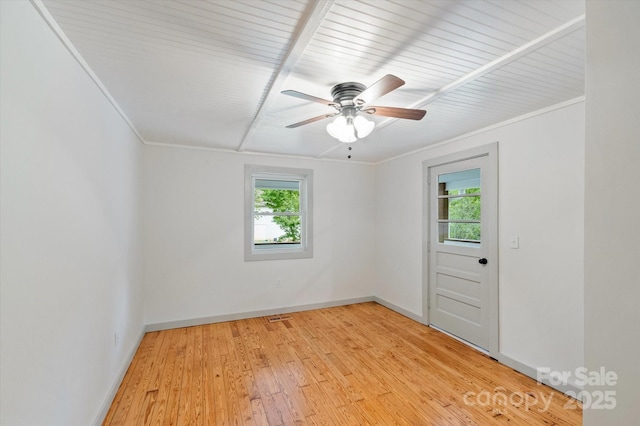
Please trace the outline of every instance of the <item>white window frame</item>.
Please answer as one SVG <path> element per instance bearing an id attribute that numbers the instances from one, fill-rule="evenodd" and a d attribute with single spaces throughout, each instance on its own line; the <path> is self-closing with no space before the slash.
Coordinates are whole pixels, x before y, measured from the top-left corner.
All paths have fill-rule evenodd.
<path id="1" fill-rule="evenodd" d="M 313 171 L 309 169 L 302 169 L 252 165 L 245 165 L 245 261 L 275 260 L 309 258 L 313 257 Z M 266 245 L 258 247 L 254 244 L 255 190 L 255 182 L 258 179 L 296 181 L 300 182 L 300 213 L 301 223 L 300 244 L 293 247 L 273 246 Z"/>

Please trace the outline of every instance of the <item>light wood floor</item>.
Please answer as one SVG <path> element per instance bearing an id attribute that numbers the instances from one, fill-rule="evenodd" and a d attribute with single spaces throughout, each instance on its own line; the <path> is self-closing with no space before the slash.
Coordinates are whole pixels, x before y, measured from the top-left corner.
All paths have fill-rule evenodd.
<path id="1" fill-rule="evenodd" d="M 293 424 L 359 425 L 372 424 L 446 425 L 501 424 L 532 425 L 580 425 L 582 420 L 582 411 L 573 400 L 509 368 L 441 333 L 404 317 L 374 302 L 289 314 L 291 319 L 272 323 L 266 317 L 147 333 L 140 346 L 105 419 L 104 425 L 221 425 L 225 424 L 270 425 Z"/>

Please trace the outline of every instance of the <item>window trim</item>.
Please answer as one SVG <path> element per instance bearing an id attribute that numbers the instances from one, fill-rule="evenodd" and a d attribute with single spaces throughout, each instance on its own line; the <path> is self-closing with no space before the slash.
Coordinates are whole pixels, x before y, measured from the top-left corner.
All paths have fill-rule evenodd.
<path id="1" fill-rule="evenodd" d="M 246 164 L 245 169 L 245 219 L 245 240 L 244 247 L 245 261 L 276 260 L 308 258 L 313 258 L 313 170 L 305 169 L 253 165 Z M 276 247 L 266 247 L 256 248 L 254 242 L 254 218 L 255 208 L 254 204 L 255 180 L 264 178 L 280 180 L 295 180 L 300 182 L 300 202 L 301 236 L 300 246 L 294 248 Z"/>

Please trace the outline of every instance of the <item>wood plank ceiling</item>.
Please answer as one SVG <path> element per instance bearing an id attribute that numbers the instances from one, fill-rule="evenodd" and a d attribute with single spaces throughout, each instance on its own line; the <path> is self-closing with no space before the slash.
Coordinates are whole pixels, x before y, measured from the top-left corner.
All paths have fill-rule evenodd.
<path id="1" fill-rule="evenodd" d="M 428 109 L 422 121 L 373 118 L 377 126 L 371 135 L 353 144 L 353 160 L 375 163 L 506 120 L 584 96 L 584 0 L 315 0 L 86 0 L 32 0 L 43 16 L 59 29 L 105 87 L 144 142 L 329 159 L 346 159 L 347 146 L 326 134 L 327 119 L 293 129 L 284 126 L 334 110 L 330 107 L 283 95 L 279 91 L 292 89 L 331 100 L 330 88 L 339 82 L 356 81 L 369 86 L 387 73 L 404 79 L 407 84 L 374 102 L 378 105 Z"/>

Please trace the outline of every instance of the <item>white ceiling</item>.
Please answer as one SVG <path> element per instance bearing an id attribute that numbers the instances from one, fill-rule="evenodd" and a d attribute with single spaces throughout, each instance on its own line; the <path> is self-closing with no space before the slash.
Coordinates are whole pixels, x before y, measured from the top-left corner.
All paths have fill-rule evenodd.
<path id="1" fill-rule="evenodd" d="M 373 0 L 108 0 L 43 0 L 45 8 L 109 93 L 145 142 L 333 159 L 346 159 L 347 147 L 329 136 L 325 129 L 331 118 L 289 130 L 284 126 L 334 110 L 328 106 L 282 95 L 280 90 L 291 89 L 331 100 L 330 88 L 339 82 L 354 81 L 370 85 L 386 74 L 395 74 L 407 84 L 375 101 L 376 105 L 427 109 L 427 115 L 421 121 L 374 118 L 378 125 L 371 135 L 351 145 L 354 161 L 377 162 L 584 95 L 584 59 L 585 51 L 584 0 L 397 0 L 393 1 Z"/>

